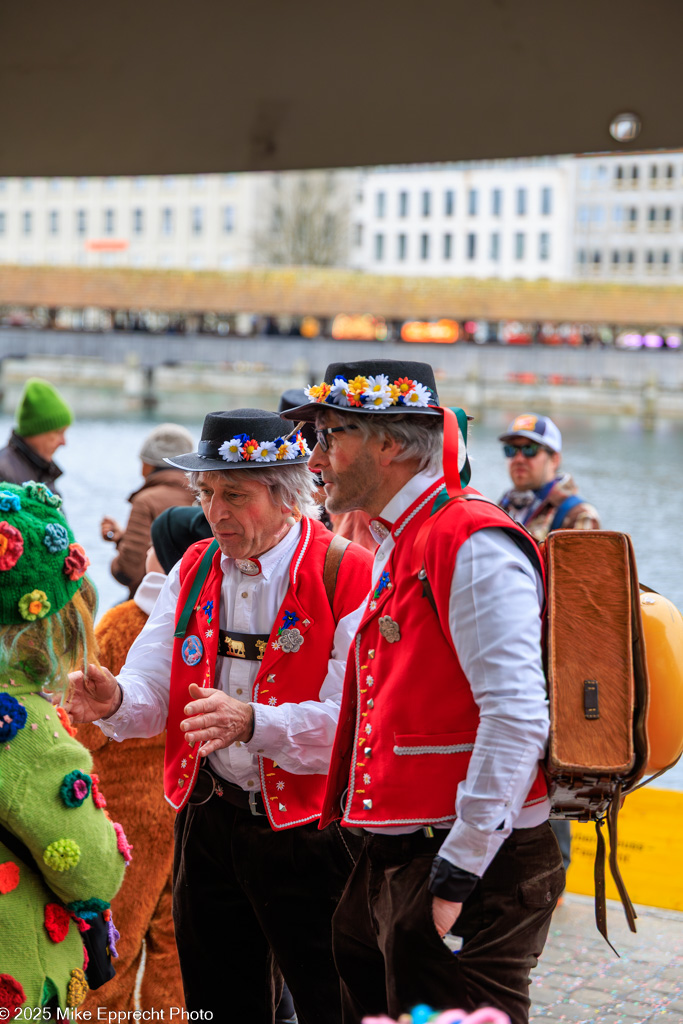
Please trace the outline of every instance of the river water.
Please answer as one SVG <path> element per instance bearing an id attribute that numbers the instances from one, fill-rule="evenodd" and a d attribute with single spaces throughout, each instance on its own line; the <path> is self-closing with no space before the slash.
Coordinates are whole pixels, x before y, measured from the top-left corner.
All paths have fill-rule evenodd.
<path id="1" fill-rule="evenodd" d="M 633 540 L 641 582 L 667 596 L 683 610 L 683 550 L 680 479 L 683 468 L 683 424 L 663 421 L 648 432 L 638 420 L 625 417 L 554 416 L 562 432 L 565 447 L 563 468 L 574 475 L 583 496 L 598 508 L 604 528 L 628 532 Z M 125 524 L 128 513 L 127 496 L 141 484 L 138 453 L 143 439 L 158 421 L 143 417 L 114 418 L 104 398 L 101 418 L 77 419 L 67 434 L 67 444 L 55 457 L 65 472 L 59 485 L 65 500 L 65 510 L 79 542 L 85 547 L 92 562 L 91 575 L 99 590 L 101 611 L 126 598 L 128 592 L 111 578 L 108 569 L 114 548 L 100 539 L 99 522 L 106 513 Z M 490 412 L 471 426 L 470 449 L 473 486 L 495 501 L 507 486 L 506 466 L 497 437 L 518 409 L 508 413 Z M 665 776 L 665 787 L 683 789 L 683 764 Z M 178 417 L 199 440 L 201 420 Z M 0 414 L 0 440 L 8 434 L 13 423 L 9 416 Z"/>

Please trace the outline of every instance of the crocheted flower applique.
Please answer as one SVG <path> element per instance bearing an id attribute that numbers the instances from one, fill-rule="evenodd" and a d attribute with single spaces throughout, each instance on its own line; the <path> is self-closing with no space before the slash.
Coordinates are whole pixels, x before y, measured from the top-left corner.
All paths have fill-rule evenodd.
<path id="1" fill-rule="evenodd" d="M 4 520 L 0 522 L 0 571 L 4 571 L 12 569 L 23 553 L 24 547 L 23 537 L 20 531 L 15 527 Z"/>
<path id="2" fill-rule="evenodd" d="M 11 1011 L 20 1007 L 26 1000 L 26 996 L 23 987 L 15 978 L 8 974 L 0 974 L 0 1006 L 5 1010 Z"/>
<path id="3" fill-rule="evenodd" d="M 60 904 L 54 903 L 49 903 L 45 905 L 44 914 L 44 924 L 47 932 L 51 940 L 56 943 L 62 942 L 67 936 L 71 920 L 71 915 L 67 909 Z"/>
<path id="4" fill-rule="evenodd" d="M 62 498 L 54 493 L 43 483 L 33 481 L 29 481 L 24 486 L 25 492 L 33 499 L 39 501 L 48 506 L 56 509 L 60 509 L 62 505 Z"/>
<path id="5" fill-rule="evenodd" d="M 78 1007 L 85 1001 L 89 988 L 84 972 L 81 968 L 74 968 L 71 972 L 71 979 L 68 984 L 66 1004 L 69 1007 Z"/>
<path id="6" fill-rule="evenodd" d="M 19 730 L 24 728 L 27 720 L 27 712 L 25 707 L 14 697 L 6 693 L 0 693 L 0 742 L 6 742 L 13 739 Z"/>
<path id="7" fill-rule="evenodd" d="M 11 492 L 5 491 L 0 491 L 0 511 L 7 512 L 17 512 L 21 510 L 21 502 L 19 496 Z"/>
<path id="8" fill-rule="evenodd" d="M 130 863 L 132 859 L 132 852 L 133 846 L 128 842 L 123 828 L 120 823 L 112 822 L 113 826 L 116 832 L 117 838 L 117 848 L 124 858 L 126 864 Z"/>
<path id="9" fill-rule="evenodd" d="M 47 598 L 45 592 L 36 589 L 22 596 L 18 603 L 19 611 L 23 618 L 29 621 L 34 621 L 38 618 L 44 618 L 50 611 L 51 605 Z"/>
<path id="10" fill-rule="evenodd" d="M 12 861 L 8 861 L 0 864 L 0 894 L 6 894 L 16 889 L 19 884 L 20 876 L 20 869 L 18 865 Z"/>
<path id="11" fill-rule="evenodd" d="M 93 801 L 96 807 L 102 809 L 106 808 L 107 804 L 106 798 L 99 788 L 99 778 L 97 774 L 93 773 L 91 776 L 91 793 Z"/>
<path id="12" fill-rule="evenodd" d="M 58 523 L 46 523 L 43 543 L 49 552 L 55 554 L 67 549 L 69 546 L 69 536 L 65 527 Z"/>
<path id="13" fill-rule="evenodd" d="M 91 778 L 86 774 L 78 770 L 74 770 L 65 776 L 60 787 L 60 795 L 65 805 L 70 808 L 75 808 L 81 806 L 90 793 L 92 784 Z"/>
<path id="14" fill-rule="evenodd" d="M 68 547 L 69 553 L 66 557 L 64 563 L 64 573 L 71 581 L 76 581 L 82 578 L 85 574 L 90 564 L 90 561 L 81 545 L 77 543 L 71 543 Z"/>
<path id="15" fill-rule="evenodd" d="M 77 843 L 73 840 L 67 838 L 63 838 L 55 841 L 47 846 L 43 854 L 43 859 L 46 865 L 56 871 L 61 872 L 66 871 L 80 863 L 81 851 Z"/>

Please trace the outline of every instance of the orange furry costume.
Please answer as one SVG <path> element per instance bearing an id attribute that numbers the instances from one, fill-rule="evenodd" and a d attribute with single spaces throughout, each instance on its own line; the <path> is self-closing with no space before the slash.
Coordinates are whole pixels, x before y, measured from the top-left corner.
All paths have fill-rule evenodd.
<path id="1" fill-rule="evenodd" d="M 92 753 L 94 765 L 112 817 L 122 822 L 134 850 L 133 861 L 127 870 L 122 887 L 112 904 L 113 916 L 121 935 L 115 978 L 98 990 L 89 992 L 82 1009 L 94 1012 L 99 1005 L 112 1010 L 133 1010 L 135 984 L 142 953 L 143 939 L 146 944 L 146 964 L 140 992 L 140 1008 L 155 1009 L 185 1006 L 172 917 L 173 812 L 165 800 L 163 792 L 163 759 L 165 732 L 151 738 L 129 739 L 122 743 L 109 742 L 97 726 L 84 724 L 78 727 L 78 738 Z M 125 660 L 129 649 L 148 617 L 132 599 L 106 611 L 96 629 L 101 664 L 117 675 Z"/>

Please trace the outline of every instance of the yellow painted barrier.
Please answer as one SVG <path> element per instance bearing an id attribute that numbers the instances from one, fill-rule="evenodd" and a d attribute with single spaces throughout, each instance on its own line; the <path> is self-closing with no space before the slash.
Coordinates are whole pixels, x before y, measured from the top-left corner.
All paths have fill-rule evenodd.
<path id="1" fill-rule="evenodd" d="M 681 869 L 681 849 L 683 837 L 683 792 L 644 788 L 629 796 L 619 814 L 618 823 L 618 860 L 626 887 L 631 899 L 635 903 L 683 911 L 683 873 Z M 572 858 L 567 877 L 567 891 L 593 896 L 594 892 L 593 870 L 596 846 L 595 823 L 584 824 L 572 822 Z M 607 866 L 607 897 L 613 899 L 619 898 Z M 605 825 L 602 832 L 608 845 L 607 830 Z"/>

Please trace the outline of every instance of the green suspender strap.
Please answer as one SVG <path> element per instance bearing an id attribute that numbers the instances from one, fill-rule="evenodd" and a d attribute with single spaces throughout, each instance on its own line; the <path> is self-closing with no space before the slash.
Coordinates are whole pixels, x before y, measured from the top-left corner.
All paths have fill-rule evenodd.
<path id="1" fill-rule="evenodd" d="M 189 594 L 180 616 L 173 637 L 182 639 L 185 635 L 189 620 L 202 587 L 208 575 L 214 555 L 218 549 L 218 542 L 214 539 L 206 550 L 200 562 Z"/>

